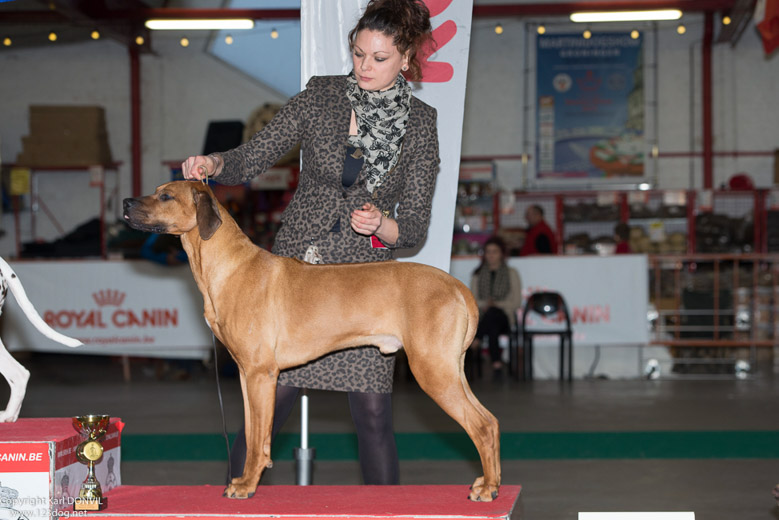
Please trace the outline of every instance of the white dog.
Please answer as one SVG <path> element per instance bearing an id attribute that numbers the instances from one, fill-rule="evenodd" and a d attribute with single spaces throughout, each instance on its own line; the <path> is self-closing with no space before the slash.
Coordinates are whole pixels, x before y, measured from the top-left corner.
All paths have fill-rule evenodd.
<path id="1" fill-rule="evenodd" d="M 64 335 L 54 330 L 41 318 L 28 298 L 18 277 L 4 259 L 0 256 L 0 313 L 9 287 L 19 306 L 33 325 L 43 334 L 47 337 L 69 347 L 78 347 L 84 345 L 78 340 Z M 0 373 L 8 381 L 11 391 L 9 400 L 5 410 L 0 411 L 0 422 L 14 422 L 18 417 L 25 394 L 30 372 L 12 357 L 0 339 Z"/>

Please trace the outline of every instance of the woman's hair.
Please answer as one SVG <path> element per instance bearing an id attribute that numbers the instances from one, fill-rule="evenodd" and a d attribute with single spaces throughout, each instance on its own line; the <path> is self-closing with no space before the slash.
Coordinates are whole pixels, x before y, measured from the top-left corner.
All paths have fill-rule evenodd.
<path id="1" fill-rule="evenodd" d="M 495 245 L 500 249 L 502 256 L 503 261 L 505 262 L 507 253 L 507 247 L 505 242 L 500 236 L 493 235 L 487 239 L 482 247 L 483 253 L 489 245 Z M 475 271 L 477 273 L 481 271 L 485 267 L 486 263 L 486 258 L 484 254 L 482 254 L 482 258 L 480 264 Z"/>
<path id="2" fill-rule="evenodd" d="M 393 39 L 393 43 L 401 54 L 408 52 L 409 57 L 407 77 L 412 81 L 421 79 L 421 64 L 416 54 L 428 41 L 432 41 L 432 29 L 429 10 L 422 0 L 370 0 L 363 14 L 348 36 L 349 46 L 353 47 L 357 33 L 365 29 L 380 32 Z"/>

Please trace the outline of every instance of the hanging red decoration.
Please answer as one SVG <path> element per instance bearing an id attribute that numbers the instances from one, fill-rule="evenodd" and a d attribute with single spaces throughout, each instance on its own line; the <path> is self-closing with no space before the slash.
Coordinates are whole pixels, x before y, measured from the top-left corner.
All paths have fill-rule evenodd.
<path id="1" fill-rule="evenodd" d="M 779 48 L 779 0 L 758 0 L 756 5 L 754 18 L 757 28 L 761 36 L 766 55 L 772 53 L 775 49 Z"/>

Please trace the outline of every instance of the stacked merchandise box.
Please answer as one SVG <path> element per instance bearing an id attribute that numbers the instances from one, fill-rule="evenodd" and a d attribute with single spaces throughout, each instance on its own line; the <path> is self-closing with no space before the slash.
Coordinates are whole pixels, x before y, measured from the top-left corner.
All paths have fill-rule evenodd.
<path id="1" fill-rule="evenodd" d="M 80 167 L 96 165 L 107 165 L 113 162 L 108 141 L 104 108 L 97 106 L 64 106 L 34 105 L 29 107 L 29 135 L 22 137 L 22 151 L 18 156 L 16 161 L 20 166 L 39 167 Z"/>
<path id="2" fill-rule="evenodd" d="M 73 507 L 81 485 L 87 476 L 87 465 L 77 461 L 76 449 L 85 438 L 73 428 L 71 418 L 36 418 L 32 419 L 20 419 L 13 423 L 0 423 L 0 510 L 5 509 L 18 515 L 13 518 L 26 518 L 30 520 L 41 520 L 55 518 L 59 516 L 73 516 L 80 512 L 74 512 Z M 100 441 L 104 450 L 103 455 L 95 467 L 95 472 L 104 494 L 121 484 L 120 466 L 121 458 L 121 431 L 124 425 L 119 418 L 112 418 L 106 434 Z"/>

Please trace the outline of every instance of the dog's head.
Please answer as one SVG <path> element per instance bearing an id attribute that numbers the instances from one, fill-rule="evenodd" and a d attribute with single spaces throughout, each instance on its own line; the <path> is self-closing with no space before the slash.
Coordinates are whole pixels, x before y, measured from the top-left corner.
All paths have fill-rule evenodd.
<path id="1" fill-rule="evenodd" d="M 205 240 L 210 239 L 222 223 L 217 200 L 208 186 L 198 181 L 174 181 L 160 186 L 155 190 L 154 194 L 136 198 L 128 198 L 123 200 L 124 219 L 133 228 L 154 233 L 180 235 L 188 232 L 197 227 L 201 238 Z"/>

